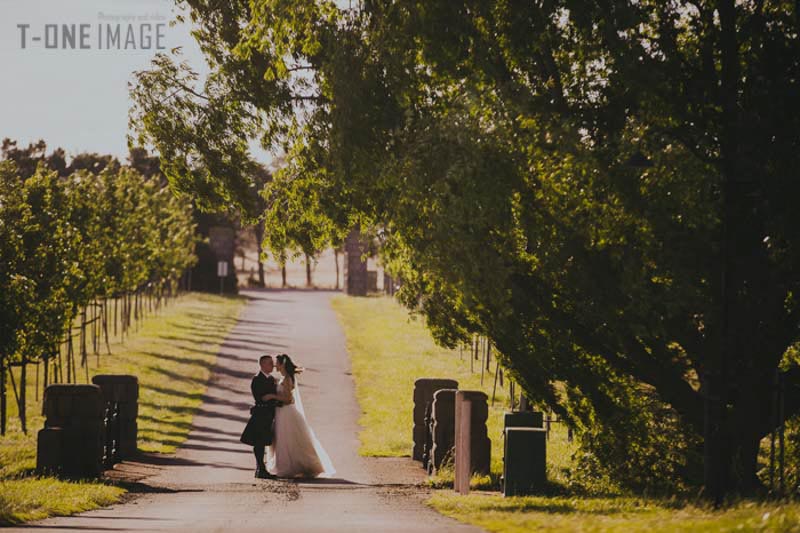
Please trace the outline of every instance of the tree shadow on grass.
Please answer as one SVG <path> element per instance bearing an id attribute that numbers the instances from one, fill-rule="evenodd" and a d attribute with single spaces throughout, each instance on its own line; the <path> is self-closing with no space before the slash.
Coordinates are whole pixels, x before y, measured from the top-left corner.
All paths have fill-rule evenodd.
<path id="1" fill-rule="evenodd" d="M 199 431 L 203 431 L 211 433 L 227 433 L 216 428 L 193 423 L 188 421 L 169 421 L 168 425 L 178 428 L 185 429 L 193 429 Z M 138 419 L 149 422 L 164 423 L 162 419 L 140 414 Z"/>
<path id="2" fill-rule="evenodd" d="M 190 312 L 185 315 L 189 318 L 197 320 L 201 323 L 209 323 L 214 325 L 227 324 L 234 324 L 238 321 L 236 318 L 228 317 L 220 317 L 209 314 L 203 314 L 194 312 Z"/>
<path id="3" fill-rule="evenodd" d="M 156 408 L 178 415 L 183 414 L 193 414 L 196 416 L 202 416 L 212 418 L 218 418 L 228 420 L 234 420 L 246 423 L 249 419 L 249 415 L 248 417 L 213 411 L 200 407 L 197 408 L 185 406 L 160 406 L 147 402 L 149 403 L 140 403 L 140 405 Z M 217 404 L 222 405 L 230 405 L 236 407 L 240 407 L 243 412 L 249 413 L 250 404 L 235 402 L 230 402 L 226 400 L 219 400 L 215 402 L 207 402 L 213 405 Z M 162 423 L 170 424 L 170 421 L 157 420 Z"/>
<path id="4" fill-rule="evenodd" d="M 142 352 L 142 354 L 152 356 L 161 359 L 174 362 L 180 364 L 185 364 L 191 366 L 197 365 L 209 369 L 213 368 L 214 364 L 206 361 L 199 360 L 195 358 L 178 356 L 166 354 L 161 354 L 153 352 Z"/>
<path id="5" fill-rule="evenodd" d="M 498 505 L 489 504 L 481 507 L 490 510 L 519 513 L 530 512 L 536 512 L 552 514 L 569 514 L 578 513 L 584 515 L 609 516 L 624 514 L 646 513 L 661 509 L 677 510 L 685 507 L 685 503 L 667 500 L 644 500 L 641 505 L 633 504 L 623 496 L 585 497 L 572 496 L 573 500 L 580 501 L 583 505 L 572 503 L 559 498 L 548 502 L 542 494 L 539 498 L 517 497 L 505 499 Z"/>

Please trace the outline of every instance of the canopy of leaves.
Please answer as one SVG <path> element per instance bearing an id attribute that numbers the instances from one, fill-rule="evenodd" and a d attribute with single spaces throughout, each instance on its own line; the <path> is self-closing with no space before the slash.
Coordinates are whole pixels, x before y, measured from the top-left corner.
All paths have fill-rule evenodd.
<path id="1" fill-rule="evenodd" d="M 158 146 L 179 187 L 219 204 L 239 197 L 247 183 L 236 147 L 225 146 L 253 133 L 267 147 L 284 149 L 288 163 L 266 188 L 269 245 L 275 248 L 319 242 L 320 235 L 343 232 L 357 221 L 380 235 L 385 262 L 405 280 L 400 299 L 423 314 L 437 339 L 450 346 L 477 331 L 490 337 L 531 398 L 551 405 L 584 431 L 586 449 L 599 454 L 615 476 L 637 487 L 648 480 L 696 482 L 696 448 L 703 432 L 707 399 L 720 414 L 715 426 L 728 474 L 739 488 L 753 487 L 758 440 L 771 429 L 771 391 L 778 371 L 788 380 L 786 414 L 800 411 L 800 368 L 791 363 L 778 370 L 788 347 L 798 342 L 800 266 L 797 154 L 800 147 L 800 43 L 795 2 L 673 1 L 585 2 L 365 0 L 357 10 L 339 10 L 333 2 L 268 0 L 225 3 L 185 0 L 213 70 L 202 94 L 184 88 L 191 74 L 163 56 L 133 91 L 144 137 Z M 215 156 L 226 164 L 207 174 L 196 174 L 190 161 Z M 640 466 L 625 471 L 614 466 L 621 461 Z M 657 477 L 643 475 L 655 461 Z"/>
<path id="2" fill-rule="evenodd" d="M 173 282 L 194 262 L 195 237 L 190 205 L 159 184 L 157 180 L 145 178 L 131 168 L 108 164 L 98 175 L 83 169 L 62 178 L 42 160 L 29 177 L 21 177 L 16 162 L 0 160 L 0 289 L 0 330 L 0 356 L 36 360 L 53 352 L 79 309 L 94 300 L 133 291 L 150 282 Z"/>

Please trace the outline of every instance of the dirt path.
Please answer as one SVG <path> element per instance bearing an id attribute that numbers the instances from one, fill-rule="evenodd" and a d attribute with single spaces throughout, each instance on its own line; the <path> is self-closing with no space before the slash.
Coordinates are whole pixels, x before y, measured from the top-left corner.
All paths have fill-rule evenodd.
<path id="1" fill-rule="evenodd" d="M 187 442 L 174 457 L 150 456 L 141 462 L 124 464 L 120 470 L 139 479 L 139 493 L 126 503 L 72 517 L 51 519 L 31 524 L 27 528 L 51 530 L 114 531 L 243 531 L 279 528 L 284 531 L 478 531 L 441 516 L 423 505 L 426 490 L 415 485 L 422 480 L 422 470 L 407 459 L 374 459 L 358 457 L 357 420 L 359 414 L 343 333 L 329 304 L 333 291 L 246 291 L 250 301 L 221 350 L 212 380 Z M 254 480 L 252 451 L 238 441 L 250 405 L 249 380 L 257 369 L 256 358 L 263 352 L 285 352 L 308 370 L 298 379 L 308 419 L 338 469 L 335 479 L 302 482 Z"/>

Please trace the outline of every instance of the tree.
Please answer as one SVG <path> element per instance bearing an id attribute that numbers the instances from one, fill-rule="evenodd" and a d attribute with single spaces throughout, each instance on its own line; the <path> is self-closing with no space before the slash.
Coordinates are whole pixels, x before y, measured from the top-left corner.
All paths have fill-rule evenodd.
<path id="1" fill-rule="evenodd" d="M 10 366 L 20 367 L 19 381 L 13 380 L 22 428 L 26 432 L 26 372 L 28 363 L 45 361 L 44 382 L 48 380 L 48 363 L 58 351 L 65 334 L 70 334 L 75 316 L 81 316 L 82 339 L 86 340 L 87 308 L 104 307 L 106 297 L 126 294 L 154 286 L 171 289 L 184 270 L 193 264 L 195 239 L 190 207 L 185 199 L 178 198 L 155 179 L 146 179 L 132 169 L 106 164 L 98 175 L 83 169 L 64 177 L 49 169 L 44 158 L 36 158 L 37 165 L 31 176 L 23 177 L 16 161 L 0 161 L 0 430 L 6 431 L 6 380 Z M 69 355 L 67 361 L 67 381 L 76 381 L 75 373 Z M 80 365 L 89 367 L 85 351 Z M 26 165 L 31 158 L 19 157 Z M 82 160 L 109 160 L 101 157 Z"/>
<path id="2" fill-rule="evenodd" d="M 658 460 L 655 435 L 667 427 L 681 442 L 661 472 L 688 483 L 697 482 L 697 452 L 704 445 L 704 484 L 718 500 L 726 489 L 755 490 L 758 441 L 772 429 L 771 401 L 776 374 L 787 382 L 786 415 L 800 413 L 800 367 L 784 356 L 799 341 L 800 215 L 793 205 L 800 116 L 798 10 L 794 3 L 714 1 L 684 2 L 463 2 L 367 1 L 359 10 L 340 10 L 329 2 L 233 2 L 222 7 L 193 0 L 185 2 L 202 30 L 196 33 L 214 69 L 203 92 L 186 87 L 192 74 L 162 56 L 133 92 L 143 130 L 171 156 L 170 134 L 154 118 L 171 115 L 201 117 L 202 128 L 178 127 L 186 144 L 203 153 L 205 121 L 226 106 L 236 110 L 238 133 L 254 133 L 268 146 L 283 146 L 288 162 L 266 189 L 269 247 L 306 246 L 358 222 L 381 235 L 385 262 L 405 280 L 400 299 L 424 314 L 437 340 L 450 346 L 476 332 L 488 336 L 531 398 L 551 405 L 589 436 L 603 428 L 607 467 L 614 456 L 642 465 Z M 223 198 L 215 185 L 235 199 L 246 182 L 235 172 L 223 172 L 215 179 L 176 167 L 176 181 L 203 198 Z M 642 468 L 614 472 L 628 484 L 642 483 Z M 649 446 L 626 446 L 632 426 Z M 231 131 L 232 118 L 218 119 L 222 131 Z M 235 161 L 240 152 L 233 148 L 226 160 Z"/>

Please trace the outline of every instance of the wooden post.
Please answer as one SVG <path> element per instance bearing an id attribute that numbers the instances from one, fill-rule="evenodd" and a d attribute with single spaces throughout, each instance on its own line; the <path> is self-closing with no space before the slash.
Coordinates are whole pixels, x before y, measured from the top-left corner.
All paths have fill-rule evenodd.
<path id="1" fill-rule="evenodd" d="M 81 312 L 81 325 L 80 340 L 81 362 L 81 366 L 88 365 L 88 360 L 87 333 L 86 329 L 87 321 L 87 311 L 85 306 Z"/>
<path id="2" fill-rule="evenodd" d="M 92 321 L 91 331 L 92 335 L 92 348 L 94 353 L 98 355 L 97 330 L 97 326 L 96 322 L 98 314 L 97 311 L 96 302 L 93 301 L 91 305 L 92 313 L 91 311 Z"/>
<path id="3" fill-rule="evenodd" d="M 102 307 L 102 314 L 103 318 L 102 325 L 108 355 L 111 355 L 110 345 L 109 341 L 108 320 L 108 312 L 107 301 L 104 297 Z"/>
<path id="4" fill-rule="evenodd" d="M 337 248 L 334 248 L 335 266 L 336 277 L 336 281 L 335 290 L 340 290 L 340 278 L 339 261 L 338 257 L 339 253 Z"/>
<path id="5" fill-rule="evenodd" d="M 496 391 L 497 389 L 498 379 L 500 372 L 499 364 L 499 360 L 496 361 L 496 366 L 494 383 L 491 402 L 493 406 L 495 401 Z"/>
<path id="6" fill-rule="evenodd" d="M 485 353 L 482 349 L 481 352 L 481 358 L 482 356 L 481 365 L 481 382 L 480 380 L 481 387 L 483 387 L 484 381 L 485 367 L 486 365 L 484 364 L 483 357 L 485 357 Z"/>
<path id="7" fill-rule="evenodd" d="M 21 364 L 20 381 L 20 386 L 19 399 L 20 397 L 19 410 L 20 420 L 23 433 L 27 434 L 27 424 L 26 401 L 27 368 L 27 361 L 25 356 L 23 355 Z"/>
<path id="8" fill-rule="evenodd" d="M 474 336 L 473 335 L 471 342 L 470 353 L 471 373 L 474 372 L 474 361 L 475 357 L 474 357 L 476 349 L 475 350 L 475 345 L 476 341 Z"/>
<path id="9" fill-rule="evenodd" d="M 455 478 L 454 487 L 456 492 L 465 495 L 469 493 L 471 473 L 471 421 L 472 417 L 471 410 L 471 402 L 459 390 L 456 394 L 455 410 L 456 426 Z"/>

